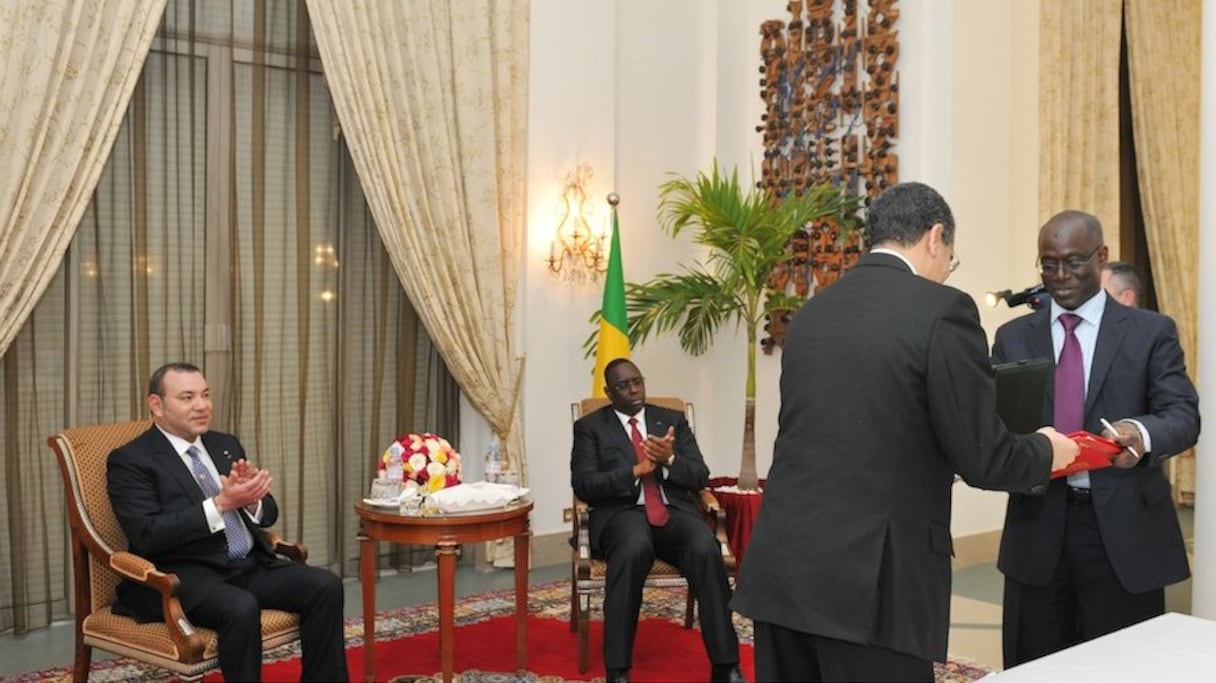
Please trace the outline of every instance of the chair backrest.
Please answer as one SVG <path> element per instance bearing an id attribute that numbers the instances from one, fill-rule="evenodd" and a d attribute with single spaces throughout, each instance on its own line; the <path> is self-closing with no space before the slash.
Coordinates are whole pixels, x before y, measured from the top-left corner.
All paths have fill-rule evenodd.
<path id="1" fill-rule="evenodd" d="M 48 439 L 48 443 L 55 452 L 64 482 L 65 498 L 71 521 L 72 544 L 85 553 L 73 552 L 74 557 L 88 557 L 87 567 L 74 566 L 74 572 L 86 571 L 90 592 L 90 613 L 115 601 L 115 588 L 121 579 L 107 567 L 107 556 L 116 551 L 128 549 L 128 542 L 114 515 L 106 485 L 106 465 L 109 454 L 115 449 L 131 441 L 152 426 L 149 420 L 127 422 L 101 424 L 66 429 Z"/>
<path id="2" fill-rule="evenodd" d="M 684 413 L 691 429 L 695 430 L 693 404 L 676 397 L 647 397 L 647 403 L 682 412 Z M 583 416 L 601 408 L 609 404 L 609 400 L 605 398 L 586 398 L 571 404 L 572 421 L 576 421 Z"/>

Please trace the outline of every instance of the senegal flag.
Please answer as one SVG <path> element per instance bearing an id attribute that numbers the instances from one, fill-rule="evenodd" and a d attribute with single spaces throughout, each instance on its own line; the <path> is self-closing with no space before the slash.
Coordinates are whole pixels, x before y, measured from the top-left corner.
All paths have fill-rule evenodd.
<path id="1" fill-rule="evenodd" d="M 603 372 L 607 364 L 614 359 L 631 357 L 627 330 L 627 318 L 623 272 L 620 250 L 619 227 L 616 207 L 612 206 L 612 231 L 610 243 L 610 252 L 604 288 L 597 344 L 596 364 L 594 369 L 591 396 L 601 398 L 605 397 Z"/>

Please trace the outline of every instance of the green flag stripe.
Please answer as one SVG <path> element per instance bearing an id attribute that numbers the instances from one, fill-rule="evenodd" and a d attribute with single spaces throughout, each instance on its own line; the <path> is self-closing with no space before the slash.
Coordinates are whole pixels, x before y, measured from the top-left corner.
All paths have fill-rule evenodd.
<path id="1" fill-rule="evenodd" d="M 607 270 L 601 310 L 603 320 L 627 335 L 627 315 L 625 299 L 625 291 L 620 247 L 619 224 L 615 206 L 612 210 L 612 231 L 610 245 L 610 254 Z"/>

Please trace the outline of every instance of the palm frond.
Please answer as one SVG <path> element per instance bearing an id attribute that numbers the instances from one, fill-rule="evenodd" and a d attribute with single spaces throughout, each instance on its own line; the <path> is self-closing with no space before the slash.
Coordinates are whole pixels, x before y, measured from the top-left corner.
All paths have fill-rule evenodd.
<path id="1" fill-rule="evenodd" d="M 770 289 L 767 293 L 764 304 L 764 313 L 767 315 L 772 315 L 777 312 L 788 311 L 797 311 L 806 300 L 801 297 Z"/>
<path id="2" fill-rule="evenodd" d="M 660 274 L 647 283 L 627 285 L 626 294 L 630 345 L 642 343 L 652 334 L 659 335 L 677 329 L 681 348 L 693 355 L 702 355 L 712 343 L 712 338 L 723 322 L 737 318 L 741 303 L 736 293 L 723 287 L 721 282 L 712 275 L 702 270 L 688 270 L 682 274 Z"/>

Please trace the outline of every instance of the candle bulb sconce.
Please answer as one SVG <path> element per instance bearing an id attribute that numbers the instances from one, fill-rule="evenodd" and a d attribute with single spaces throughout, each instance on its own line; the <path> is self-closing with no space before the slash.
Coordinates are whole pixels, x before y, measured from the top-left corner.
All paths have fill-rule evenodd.
<path id="1" fill-rule="evenodd" d="M 607 270 L 607 229 L 603 226 L 593 227 L 587 216 L 589 198 L 587 189 L 593 171 L 587 164 L 580 164 L 576 169 L 568 173 L 564 182 L 560 202 L 560 216 L 546 261 L 549 270 L 563 281 L 579 284 L 598 281 L 599 275 Z"/>

